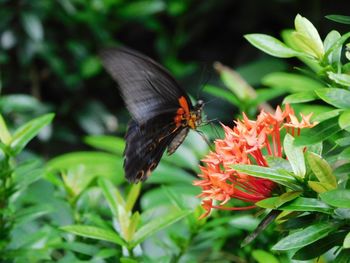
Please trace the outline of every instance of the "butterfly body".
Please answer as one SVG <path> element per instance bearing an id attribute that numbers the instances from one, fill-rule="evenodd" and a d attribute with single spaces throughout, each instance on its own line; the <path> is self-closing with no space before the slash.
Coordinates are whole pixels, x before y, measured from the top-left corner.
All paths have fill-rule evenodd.
<path id="1" fill-rule="evenodd" d="M 101 54 L 103 64 L 106 69 L 117 82 L 123 99 L 133 119 L 129 123 L 126 135 L 126 147 L 124 153 L 124 165 L 125 175 L 128 180 L 135 183 L 145 180 L 157 166 L 162 156 L 166 149 L 168 154 L 174 153 L 184 140 L 190 129 L 195 129 L 201 122 L 201 117 L 203 102 L 199 101 L 194 107 L 185 92 L 167 70 L 151 59 L 135 51 L 125 48 L 114 48 L 104 50 Z"/>

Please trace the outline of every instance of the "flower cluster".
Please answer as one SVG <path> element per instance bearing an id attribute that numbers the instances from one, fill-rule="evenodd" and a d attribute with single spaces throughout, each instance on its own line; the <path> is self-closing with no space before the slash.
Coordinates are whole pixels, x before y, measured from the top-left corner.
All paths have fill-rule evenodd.
<path id="1" fill-rule="evenodd" d="M 295 116 L 294 110 L 287 104 L 283 112 L 279 106 L 273 114 L 262 111 L 258 116 L 256 121 L 250 120 L 243 113 L 243 119 L 235 121 L 235 127 L 232 129 L 226 126 L 222 125 L 225 133 L 225 138 L 215 140 L 215 151 L 208 154 L 202 161 L 204 165 L 200 167 L 201 173 L 199 176 L 201 180 L 195 180 L 193 184 L 202 188 L 202 193 L 198 196 L 202 199 L 202 206 L 207 212 L 201 216 L 206 217 L 210 212 L 212 208 L 216 208 L 226 210 L 241 210 L 250 209 L 255 207 L 254 203 L 269 197 L 277 184 L 267 179 L 258 178 L 241 173 L 232 168 L 234 164 L 253 164 L 266 167 L 268 164 L 265 156 L 283 157 L 283 149 L 281 141 L 282 129 L 294 136 L 300 135 L 300 129 L 314 127 L 316 123 L 310 124 L 311 114 L 305 116 L 301 114 L 301 121 Z M 250 206 L 240 207 L 228 207 L 224 205 L 233 198 L 247 202 L 252 204 Z M 219 202 L 219 205 L 214 205 L 213 201 Z"/>

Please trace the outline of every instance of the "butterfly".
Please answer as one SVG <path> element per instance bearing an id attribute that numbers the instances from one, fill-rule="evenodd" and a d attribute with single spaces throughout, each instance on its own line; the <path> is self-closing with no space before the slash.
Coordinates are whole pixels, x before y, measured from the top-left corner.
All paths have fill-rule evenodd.
<path id="1" fill-rule="evenodd" d="M 196 105 L 192 105 L 190 99 L 184 90 L 167 70 L 159 64 L 150 58 L 138 52 L 125 47 L 118 48 L 111 48 L 103 50 L 100 55 L 103 65 L 106 70 L 118 84 L 119 91 L 132 118 L 128 125 L 127 131 L 125 136 L 126 142 L 124 153 L 124 164 L 125 176 L 128 181 L 132 183 L 136 183 L 146 180 L 157 166 L 165 150 L 170 155 L 174 153 L 184 140 L 190 129 L 195 129 L 202 123 L 202 115 L 203 101 L 199 100 Z"/>

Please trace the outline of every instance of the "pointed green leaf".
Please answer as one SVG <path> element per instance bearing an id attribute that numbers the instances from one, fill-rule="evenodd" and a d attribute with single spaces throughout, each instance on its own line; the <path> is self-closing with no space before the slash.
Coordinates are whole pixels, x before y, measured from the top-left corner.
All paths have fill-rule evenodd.
<path id="1" fill-rule="evenodd" d="M 329 191 L 335 189 L 335 187 L 328 183 L 324 183 L 315 181 L 308 181 L 308 186 L 313 190 L 318 193 L 323 193 L 327 191 Z"/>
<path id="2" fill-rule="evenodd" d="M 270 209 L 276 209 L 285 203 L 290 201 L 300 196 L 302 192 L 298 191 L 292 191 L 282 194 L 281 196 L 268 198 L 260 201 L 256 203 L 255 204 L 260 207 Z"/>
<path id="3" fill-rule="evenodd" d="M 339 32 L 335 30 L 331 30 L 333 31 L 329 32 L 324 41 L 325 52 L 326 52 L 331 48 L 332 48 L 335 43 L 341 38 L 341 36 Z M 339 47 L 333 50 L 333 51 L 329 53 L 328 57 L 327 57 L 329 64 L 338 63 L 340 62 L 342 46 L 337 46 Z"/>
<path id="4" fill-rule="evenodd" d="M 232 92 L 227 90 L 227 89 L 222 88 L 207 84 L 207 85 L 204 86 L 203 91 L 207 93 L 222 99 L 227 101 L 231 103 L 233 105 L 239 106 L 241 102 L 236 97 Z"/>
<path id="5" fill-rule="evenodd" d="M 278 251 L 290 250 L 303 247 L 312 243 L 326 236 L 337 228 L 337 226 L 329 222 L 324 222 L 320 223 L 317 223 L 299 231 L 293 233 L 284 238 L 272 247 L 273 250 L 280 250 Z"/>
<path id="6" fill-rule="evenodd" d="M 126 212 L 132 211 L 133 208 L 139 196 L 142 184 L 140 183 L 136 184 L 132 184 L 127 197 L 126 199 L 126 203 L 125 208 Z"/>
<path id="7" fill-rule="evenodd" d="M 8 145 L 11 140 L 11 136 L 10 132 L 9 132 L 6 124 L 4 119 L 3 118 L 1 114 L 0 115 L 0 140 L 3 144 Z"/>
<path id="8" fill-rule="evenodd" d="M 333 174 L 331 166 L 320 156 L 316 154 L 311 152 L 307 152 L 306 157 L 311 169 L 317 178 L 321 183 L 325 183 L 330 185 L 334 188 L 333 189 L 337 187 L 337 180 L 335 176 Z"/>
<path id="9" fill-rule="evenodd" d="M 294 190 L 301 190 L 301 186 L 297 185 L 297 180 L 291 175 L 288 172 L 281 169 L 275 169 L 267 167 L 264 167 L 256 165 L 234 165 L 231 167 L 235 169 L 239 172 L 240 172 L 256 177 L 261 178 L 268 179 L 282 185 L 284 185 Z"/>
<path id="10" fill-rule="evenodd" d="M 317 58 L 322 59 L 324 52 L 323 42 L 322 41 L 317 30 L 311 22 L 307 19 L 298 14 L 296 17 L 294 22 L 296 31 L 301 35 L 305 37 L 306 42 L 305 40 L 307 46 L 313 51 Z"/>
<path id="11" fill-rule="evenodd" d="M 303 92 L 299 92 L 294 94 L 289 95 L 283 99 L 283 104 L 285 104 L 301 103 L 313 101 L 317 99 L 317 97 L 314 91 L 307 91 Z"/>
<path id="12" fill-rule="evenodd" d="M 295 138 L 294 144 L 297 146 L 305 146 L 315 144 L 325 140 L 334 134 L 340 131 L 341 129 L 338 124 L 338 122 L 337 118 L 331 118 L 321 123 L 310 129 L 302 131 L 302 135 L 299 137 Z"/>
<path id="13" fill-rule="evenodd" d="M 346 236 L 343 242 L 343 247 L 346 248 L 350 248 L 350 231 Z"/>
<path id="14" fill-rule="evenodd" d="M 350 16 L 340 15 L 326 15 L 328 16 L 324 16 L 328 19 L 339 23 L 346 24 L 350 24 Z"/>
<path id="15" fill-rule="evenodd" d="M 133 239 L 132 242 L 133 247 L 144 241 L 145 239 L 164 228 L 171 225 L 185 217 L 191 213 L 191 211 L 175 211 L 171 213 L 170 214 L 159 217 L 142 226 L 135 234 Z"/>
<path id="16" fill-rule="evenodd" d="M 338 108 L 350 109 L 350 91 L 344 90 L 345 89 L 333 88 L 325 88 L 323 89 L 318 89 L 315 91 L 318 96 L 323 100 L 328 103 Z"/>
<path id="17" fill-rule="evenodd" d="M 95 239 L 111 242 L 123 246 L 125 245 L 125 243 L 118 234 L 114 232 L 111 230 L 93 226 L 79 225 L 69 225 L 67 226 L 61 227 L 61 229 L 74 234 L 85 237 Z"/>
<path id="18" fill-rule="evenodd" d="M 294 50 L 290 48 L 283 43 L 279 40 L 271 36 L 263 34 L 248 34 L 244 36 L 252 45 L 266 53 L 273 56 L 283 58 L 288 58 L 298 56 L 305 56 L 305 54 Z"/>
<path id="19" fill-rule="evenodd" d="M 334 233 L 331 233 L 327 236 L 315 242 L 304 247 L 303 247 L 296 252 L 292 258 L 292 259 L 297 260 L 311 260 L 315 258 L 317 258 L 321 256 L 328 251 L 336 246 L 337 246 L 341 245 L 342 241 L 344 238 L 344 233 L 342 232 L 336 233 L 338 232 Z"/>
<path id="20" fill-rule="evenodd" d="M 22 12 L 22 21 L 23 27 L 26 32 L 31 39 L 35 41 L 40 41 L 43 39 L 44 31 L 42 23 L 39 18 L 39 16 L 33 13 Z"/>
<path id="21" fill-rule="evenodd" d="M 259 263 L 268 263 L 266 262 L 273 263 L 280 263 L 280 262 L 273 254 L 263 250 L 253 250 L 252 253 L 253 258 Z"/>
<path id="22" fill-rule="evenodd" d="M 328 110 L 325 112 L 320 113 L 312 119 L 314 120 L 312 121 L 318 122 L 320 123 L 324 121 L 335 117 L 340 115 L 344 110 L 342 109 L 338 109 L 334 110 Z"/>
<path id="23" fill-rule="evenodd" d="M 347 110 L 342 113 L 341 114 L 338 121 L 339 123 L 340 128 L 341 128 L 350 132 L 350 110 Z"/>
<path id="24" fill-rule="evenodd" d="M 326 203 L 332 206 L 342 208 L 350 208 L 350 190 L 346 189 L 337 189 L 339 190 L 334 190 L 330 191 L 320 194 L 321 199 Z"/>
<path id="25" fill-rule="evenodd" d="M 92 136 L 88 136 L 84 138 L 84 142 L 89 145 L 97 149 L 98 149 L 121 155 L 123 154 L 125 147 L 125 140 L 122 138 L 111 136 L 99 135 L 96 135 Z"/>
<path id="26" fill-rule="evenodd" d="M 350 75 L 348 74 L 335 73 L 331 72 L 327 72 L 329 78 L 334 81 L 338 84 L 342 85 L 343 86 L 349 87 L 350 85 Z"/>
<path id="27" fill-rule="evenodd" d="M 327 213 L 327 214 L 331 213 L 333 209 L 323 202 L 317 199 L 312 198 L 308 198 L 298 197 L 292 201 L 283 205 L 279 207 L 279 210 L 296 211 L 314 211 L 318 212 Z"/>
<path id="28" fill-rule="evenodd" d="M 294 137 L 291 135 L 287 133 L 284 139 L 284 150 L 289 161 L 292 167 L 293 171 L 295 175 L 301 178 L 304 178 L 306 172 L 305 159 L 304 161 L 303 147 L 300 147 L 294 146 Z"/>
<path id="29" fill-rule="evenodd" d="M 98 181 L 99 186 L 100 186 L 103 193 L 112 212 L 114 216 L 118 216 L 118 207 L 121 206 L 125 206 L 125 202 L 123 198 L 117 189 L 113 184 L 111 181 L 106 178 L 99 178 Z"/>
<path id="30" fill-rule="evenodd" d="M 141 218 L 141 217 L 138 211 L 132 215 L 130 220 L 128 229 L 127 230 L 127 239 L 128 241 L 132 240 L 138 226 L 140 222 Z"/>
<path id="31" fill-rule="evenodd" d="M 313 91 L 317 89 L 324 88 L 323 84 L 311 78 L 301 75 L 283 72 L 274 72 L 266 75 L 262 80 L 262 84 L 271 87 L 285 90 L 292 93 L 302 92 Z"/>
<path id="32" fill-rule="evenodd" d="M 31 140 L 39 133 L 41 129 L 49 124 L 50 124 L 54 117 L 54 114 L 47 114 L 40 117 L 34 119 L 25 124 L 15 131 L 15 132 L 10 143 L 10 146 L 13 154 L 16 155 L 22 151 L 23 149 L 29 142 Z"/>

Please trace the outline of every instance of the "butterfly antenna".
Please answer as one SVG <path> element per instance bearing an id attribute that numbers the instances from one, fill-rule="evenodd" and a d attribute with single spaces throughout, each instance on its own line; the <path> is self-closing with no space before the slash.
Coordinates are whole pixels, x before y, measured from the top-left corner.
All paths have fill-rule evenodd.
<path id="1" fill-rule="evenodd" d="M 210 70 L 207 68 L 209 68 L 207 64 L 206 63 L 203 67 L 202 72 L 201 70 L 200 82 L 198 86 L 200 87 L 197 91 L 197 99 L 199 99 L 202 92 L 204 88 L 211 78 L 212 75 Z"/>

